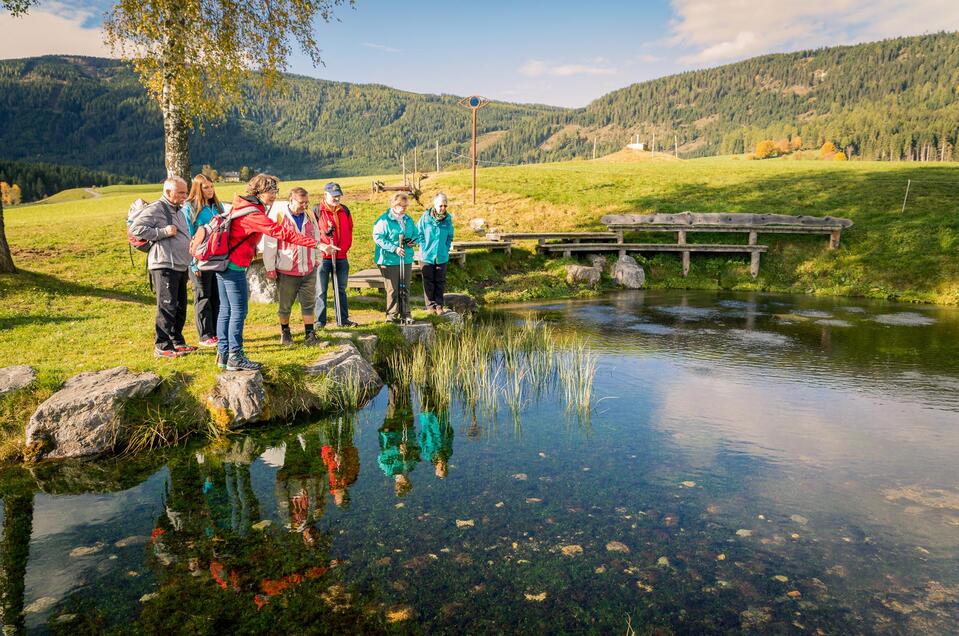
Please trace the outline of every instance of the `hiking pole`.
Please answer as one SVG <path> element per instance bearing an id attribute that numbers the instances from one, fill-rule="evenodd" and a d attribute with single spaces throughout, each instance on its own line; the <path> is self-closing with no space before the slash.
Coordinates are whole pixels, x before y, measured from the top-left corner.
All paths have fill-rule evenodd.
<path id="1" fill-rule="evenodd" d="M 404 254 L 401 258 L 401 275 L 398 286 L 399 292 L 399 299 L 401 318 L 404 322 L 410 319 L 408 291 L 406 284 L 405 244 L 405 236 L 402 232 L 399 236 L 399 246 L 403 248 Z"/>
<path id="2" fill-rule="evenodd" d="M 336 315 L 336 324 L 341 327 L 343 326 L 341 308 L 337 271 L 337 267 L 336 252 L 338 251 L 335 245 L 332 245 L 333 249 L 331 253 L 333 286 L 334 290 L 334 307 Z"/>

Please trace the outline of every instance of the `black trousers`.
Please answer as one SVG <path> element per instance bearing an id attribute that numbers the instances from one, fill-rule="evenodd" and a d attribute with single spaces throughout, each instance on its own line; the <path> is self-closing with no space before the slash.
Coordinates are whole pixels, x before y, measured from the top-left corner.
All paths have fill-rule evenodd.
<path id="1" fill-rule="evenodd" d="M 173 350 L 176 346 L 186 344 L 182 332 L 186 320 L 187 306 L 187 287 L 188 275 L 187 271 L 178 271 L 171 269 L 165 268 L 150 271 L 157 297 L 157 311 L 155 327 L 155 344 L 157 349 L 164 350 Z"/>
<path id="2" fill-rule="evenodd" d="M 216 337 L 216 325 L 219 309 L 219 295 L 215 272 L 209 271 L 190 272 L 190 277 L 193 286 L 195 323 L 200 341 Z"/>
<path id="3" fill-rule="evenodd" d="M 439 264 L 428 264 L 424 263 L 422 267 L 422 273 L 425 301 L 427 308 L 442 306 L 444 303 L 444 299 L 446 284 L 446 277 L 447 263 Z"/>

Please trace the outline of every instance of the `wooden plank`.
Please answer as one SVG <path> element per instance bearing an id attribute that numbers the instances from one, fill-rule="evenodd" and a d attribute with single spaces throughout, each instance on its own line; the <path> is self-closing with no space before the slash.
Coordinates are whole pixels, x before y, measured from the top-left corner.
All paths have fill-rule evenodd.
<path id="1" fill-rule="evenodd" d="M 452 250 L 466 250 L 479 249 L 500 250 L 509 251 L 511 247 L 511 241 L 490 241 L 454 241 L 452 244 Z"/>
<path id="2" fill-rule="evenodd" d="M 850 219 L 829 216 L 819 217 L 800 215 L 742 213 L 695 213 L 687 211 L 679 214 L 624 214 L 603 216 L 601 222 L 608 226 L 678 225 L 694 225 L 707 224 L 722 225 L 773 226 L 830 227 L 848 228 L 854 224 Z"/>
<path id="3" fill-rule="evenodd" d="M 671 243 L 658 243 L 654 244 L 638 243 L 609 244 L 603 243 L 582 243 L 580 244 L 547 244 L 538 248 L 541 252 L 554 253 L 558 252 L 571 256 L 571 252 L 610 252 L 619 251 L 648 252 L 680 252 L 687 251 L 709 253 L 740 253 L 763 252 L 769 250 L 767 245 L 715 244 L 702 244 L 688 243 L 683 245 Z"/>
<path id="4" fill-rule="evenodd" d="M 493 241 L 524 240 L 535 240 L 539 241 L 554 240 L 579 239 L 587 239 L 595 241 L 606 240 L 617 240 L 617 234 L 613 232 L 603 232 L 519 232 L 497 233 L 487 233 L 486 238 Z"/>
<path id="5" fill-rule="evenodd" d="M 745 225 L 709 225 L 705 224 L 692 226 L 670 224 L 637 226 L 629 225 L 623 226 L 611 224 L 610 229 L 623 232 L 677 232 L 682 230 L 688 233 L 694 232 L 703 233 L 742 233 L 755 231 L 764 234 L 831 234 L 842 229 L 838 226 L 815 227 L 797 226 L 762 226 L 758 227 Z"/>

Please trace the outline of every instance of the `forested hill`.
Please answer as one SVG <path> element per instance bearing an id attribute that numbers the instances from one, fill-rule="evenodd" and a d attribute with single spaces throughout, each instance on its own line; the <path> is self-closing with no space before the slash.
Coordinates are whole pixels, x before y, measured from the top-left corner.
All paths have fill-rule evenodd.
<path id="1" fill-rule="evenodd" d="M 195 169 L 206 163 L 223 172 L 248 166 L 277 173 L 281 177 L 307 178 L 333 174 L 367 174 L 385 170 L 398 171 L 400 155 L 420 145 L 420 158 L 428 165 L 435 165 L 434 144 L 440 142 L 444 162 L 464 160 L 456 154 L 467 152 L 470 135 L 469 111 L 458 104 L 459 97 L 415 94 L 377 85 L 362 85 L 291 76 L 288 90 L 267 95 L 251 87 L 242 114 L 238 108 L 220 125 L 208 125 L 191 139 L 191 151 Z M 80 165 L 119 174 L 155 179 L 163 175 L 162 126 L 158 108 L 147 96 L 130 67 L 118 61 L 88 57 L 48 56 L 0 62 L 0 159 Z M 493 138 L 522 121 L 562 110 L 553 107 L 494 103 L 483 109 L 479 132 Z"/>
<path id="2" fill-rule="evenodd" d="M 590 156 L 595 138 L 599 155 L 619 149 L 634 135 L 670 151 L 678 141 L 680 157 L 749 152 L 759 140 L 801 137 L 803 147 L 814 148 L 829 140 L 852 155 L 869 159 L 959 159 L 954 149 L 959 132 L 959 33 L 946 33 L 759 57 L 717 68 L 689 72 L 635 84 L 602 97 L 581 109 L 495 103 L 480 111 L 481 161 L 516 163 Z M 432 165 L 434 143 L 440 142 L 443 165 L 464 161 L 470 135 L 468 113 L 454 96 L 421 95 L 376 85 L 359 85 L 293 76 L 288 93 L 265 96 L 251 89 L 244 113 L 234 112 L 225 122 L 193 136 L 194 167 L 209 163 L 221 172 L 249 166 L 289 177 L 307 178 L 330 174 L 365 174 L 397 169 L 400 155 L 419 145 L 421 163 Z M 0 62 L 0 155 L 1 159 L 76 165 L 154 180 L 163 174 L 161 118 L 127 64 L 98 58 L 53 56 Z"/>
<path id="3" fill-rule="evenodd" d="M 760 140 L 800 136 L 805 147 L 817 147 L 829 140 L 852 155 L 870 159 L 909 159 L 922 160 L 959 159 L 955 149 L 959 127 L 959 33 L 939 34 L 891 39 L 879 42 L 763 56 L 716 68 L 683 73 L 633 85 L 611 93 L 570 114 L 559 140 L 555 140 L 548 154 L 559 157 L 591 150 L 591 136 L 598 136 L 602 149 L 619 146 L 634 133 L 649 144 L 655 134 L 658 147 L 671 152 L 677 140 L 681 157 L 750 152 Z M 546 129 L 551 116 L 538 121 L 521 123 L 521 137 L 529 136 L 527 130 Z M 519 149 L 527 140 L 506 138 L 501 141 Z"/>

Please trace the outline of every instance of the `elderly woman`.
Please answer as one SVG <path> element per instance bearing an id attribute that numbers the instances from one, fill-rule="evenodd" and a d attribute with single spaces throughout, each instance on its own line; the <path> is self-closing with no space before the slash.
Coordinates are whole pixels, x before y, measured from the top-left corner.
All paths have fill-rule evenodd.
<path id="1" fill-rule="evenodd" d="M 448 197 L 443 193 L 438 193 L 434 198 L 432 207 L 423 213 L 418 223 L 421 245 L 421 258 L 424 293 L 427 312 L 441 314 L 445 311 L 444 298 L 446 283 L 446 271 L 449 259 L 449 253 L 454 234 L 452 217 L 448 212 Z"/>
<path id="2" fill-rule="evenodd" d="M 409 205 L 408 194 L 398 191 L 390 198 L 391 207 L 376 220 L 373 229 L 373 237 L 375 244 L 374 259 L 385 281 L 385 289 L 387 297 L 386 318 L 387 322 L 397 322 L 412 323 L 409 301 L 409 287 L 412 276 L 413 245 L 419 242 L 419 232 L 413 220 L 406 212 Z"/>
<path id="3" fill-rule="evenodd" d="M 232 202 L 231 221 L 228 239 L 229 261 L 227 269 L 216 273 L 220 304 L 217 325 L 218 366 L 230 371 L 249 370 L 258 370 L 261 365 L 248 359 L 243 350 L 243 328 L 248 309 L 249 289 L 247 279 L 247 270 L 255 254 L 256 246 L 264 234 L 279 240 L 308 248 L 315 248 L 318 242 L 316 238 L 302 234 L 290 227 L 277 224 L 267 216 L 266 211 L 274 202 L 279 190 L 277 177 L 265 174 L 257 174 L 247 185 L 245 195 L 236 194 Z"/>

